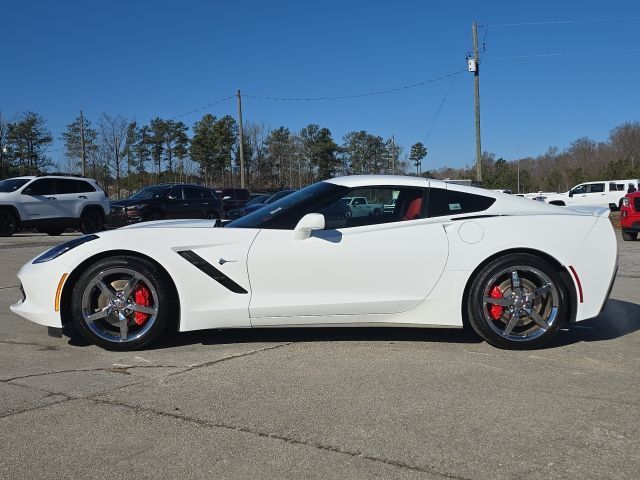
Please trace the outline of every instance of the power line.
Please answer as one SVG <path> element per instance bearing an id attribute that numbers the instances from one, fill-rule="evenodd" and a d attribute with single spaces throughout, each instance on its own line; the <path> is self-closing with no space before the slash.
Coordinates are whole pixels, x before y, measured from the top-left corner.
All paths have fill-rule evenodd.
<path id="1" fill-rule="evenodd" d="M 206 109 L 234 98 L 235 96 L 236 95 L 231 95 L 226 97 L 222 98 L 204 106 L 192 110 L 185 113 L 179 114 L 169 118 L 171 120 L 189 115 Z"/>
<path id="2" fill-rule="evenodd" d="M 606 23 L 613 22 L 636 21 L 640 20 L 640 17 L 620 17 L 616 18 L 596 19 L 575 20 L 577 19 L 563 20 L 531 22 L 510 23 L 496 24 L 478 25 L 481 27 L 510 27 L 529 26 L 552 25 L 574 24 L 587 23 Z"/>
<path id="3" fill-rule="evenodd" d="M 626 49 L 624 50 L 592 51 L 576 52 L 561 52 L 541 54 L 533 54 L 519 55 L 503 56 L 485 57 L 485 60 L 503 60 L 518 59 L 537 58 L 560 57 L 571 56 L 575 55 L 578 56 L 582 55 L 591 56 L 630 53 L 636 53 L 640 52 L 640 49 Z"/>
<path id="4" fill-rule="evenodd" d="M 314 101 L 337 100 L 359 98 L 387 94 L 409 89 L 420 87 L 438 81 L 456 76 L 463 72 L 463 70 L 440 76 L 427 80 L 399 87 L 389 89 L 358 94 L 323 97 L 283 97 L 263 96 L 243 94 L 243 97 L 252 99 L 278 101 L 286 101 L 290 102 L 297 101 Z"/>
<path id="5" fill-rule="evenodd" d="M 427 141 L 437 120 L 442 109 L 451 90 L 457 78 L 457 75 L 452 78 L 451 83 L 447 89 L 443 98 L 430 125 L 425 138 L 425 142 Z"/>

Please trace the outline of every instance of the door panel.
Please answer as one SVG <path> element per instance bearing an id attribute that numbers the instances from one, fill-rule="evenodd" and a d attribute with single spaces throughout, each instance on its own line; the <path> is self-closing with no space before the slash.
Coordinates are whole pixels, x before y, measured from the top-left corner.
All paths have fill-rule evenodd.
<path id="1" fill-rule="evenodd" d="M 315 231 L 309 239 L 295 240 L 291 230 L 261 230 L 249 251 L 248 267 L 252 290 L 250 313 L 253 325 L 287 324 L 286 317 L 399 313 L 417 306 L 435 286 L 445 266 L 448 253 L 448 241 L 442 225 L 426 219 L 340 229 Z M 285 317 L 280 320 L 264 317 Z M 318 321 L 315 317 L 310 323 Z"/>
<path id="2" fill-rule="evenodd" d="M 28 220 L 57 219 L 60 215 L 60 206 L 56 197 L 53 179 L 46 178 L 36 180 L 29 185 L 22 191 L 21 196 L 22 209 L 24 216 L 23 220 Z"/>

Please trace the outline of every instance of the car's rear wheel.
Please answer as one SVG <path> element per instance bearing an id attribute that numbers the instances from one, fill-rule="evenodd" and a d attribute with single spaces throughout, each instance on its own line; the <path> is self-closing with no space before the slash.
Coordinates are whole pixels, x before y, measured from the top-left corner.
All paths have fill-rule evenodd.
<path id="1" fill-rule="evenodd" d="M 0 210 L 0 237 L 8 237 L 14 234 L 17 228 L 17 219 L 15 215 L 11 211 L 7 210 Z"/>
<path id="2" fill-rule="evenodd" d="M 71 304 L 72 315 L 75 326 L 87 340 L 109 350 L 135 350 L 148 345 L 160 338 L 175 316 L 177 300 L 166 279 L 151 262 L 137 257 L 127 256 L 117 256 L 101 260 L 88 268 L 79 278 L 73 289 Z"/>
<path id="3" fill-rule="evenodd" d="M 84 212 L 80 220 L 79 228 L 81 232 L 85 234 L 89 234 L 97 232 L 103 229 L 104 221 L 103 215 L 102 215 L 96 210 L 89 210 Z"/>
<path id="4" fill-rule="evenodd" d="M 637 239 L 638 233 L 636 232 L 624 232 L 623 230 L 622 235 L 623 240 L 628 241 L 634 241 Z"/>
<path id="5" fill-rule="evenodd" d="M 530 254 L 510 254 L 491 262 L 482 269 L 474 280 L 469 291 L 468 302 L 468 318 L 473 329 L 489 343 L 499 348 L 512 349 L 528 349 L 540 347 L 552 340 L 567 316 L 569 296 L 565 286 L 558 273 L 549 262 Z"/>

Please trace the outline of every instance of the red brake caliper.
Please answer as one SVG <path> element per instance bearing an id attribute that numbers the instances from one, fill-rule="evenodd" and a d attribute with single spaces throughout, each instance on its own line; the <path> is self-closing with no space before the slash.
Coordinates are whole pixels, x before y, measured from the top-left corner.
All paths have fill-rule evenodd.
<path id="1" fill-rule="evenodd" d="M 138 285 L 133 292 L 133 298 L 135 303 L 139 305 L 147 306 L 151 306 L 151 294 L 149 289 L 142 285 Z M 150 315 L 145 313 L 139 312 L 135 312 L 134 319 L 135 323 L 139 326 L 143 325 L 148 319 Z"/>
<path id="2" fill-rule="evenodd" d="M 504 307 L 495 304 L 491 304 L 489 311 L 491 316 L 495 320 L 499 320 L 503 313 Z M 496 284 L 492 289 L 490 293 L 490 297 L 498 299 L 503 297 L 502 293 Z"/>

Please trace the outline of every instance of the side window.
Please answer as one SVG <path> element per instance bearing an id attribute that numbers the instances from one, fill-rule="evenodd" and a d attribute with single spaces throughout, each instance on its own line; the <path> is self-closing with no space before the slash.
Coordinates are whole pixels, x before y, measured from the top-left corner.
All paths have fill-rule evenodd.
<path id="1" fill-rule="evenodd" d="M 70 179 L 54 179 L 56 194 L 73 194 L 78 193 L 78 186 L 76 180 Z"/>
<path id="2" fill-rule="evenodd" d="M 76 180 L 77 185 L 79 194 L 80 193 L 86 193 L 95 192 L 96 188 L 88 182 L 86 181 L 80 180 Z"/>
<path id="3" fill-rule="evenodd" d="M 203 198 L 210 199 L 215 197 L 214 193 L 212 190 L 204 189 L 200 189 Z"/>
<path id="4" fill-rule="evenodd" d="M 171 200 L 184 200 L 183 189 L 182 187 L 177 187 L 175 188 L 174 188 L 169 192 L 168 197 Z"/>
<path id="5" fill-rule="evenodd" d="M 429 204 L 428 217 L 446 216 L 477 212 L 483 211 L 489 208 L 495 202 L 494 198 L 452 190 L 448 190 L 439 188 L 431 188 L 429 195 Z"/>
<path id="6" fill-rule="evenodd" d="M 598 183 L 594 184 L 590 184 L 588 189 L 588 193 L 601 193 L 605 191 L 605 184 L 603 183 Z"/>
<path id="7" fill-rule="evenodd" d="M 196 188 L 190 187 L 184 187 L 183 189 L 185 197 L 187 200 L 191 200 L 202 199 L 202 197 L 201 190 Z"/>
<path id="8" fill-rule="evenodd" d="M 339 197 L 310 209 L 307 213 L 322 213 L 325 218 L 325 229 L 336 229 L 397 222 L 423 218 L 425 190 L 417 187 L 369 187 L 354 189 Z M 343 199 L 347 197 L 359 197 L 353 203 L 353 208 Z M 360 204 L 356 209 L 355 204 Z"/>
<path id="9" fill-rule="evenodd" d="M 572 190 L 571 191 L 572 194 L 583 194 L 587 193 L 587 186 L 585 185 L 578 185 Z"/>
<path id="10" fill-rule="evenodd" d="M 48 178 L 36 180 L 29 185 L 23 190 L 22 194 L 37 195 L 55 195 L 55 188 L 53 179 Z"/>

